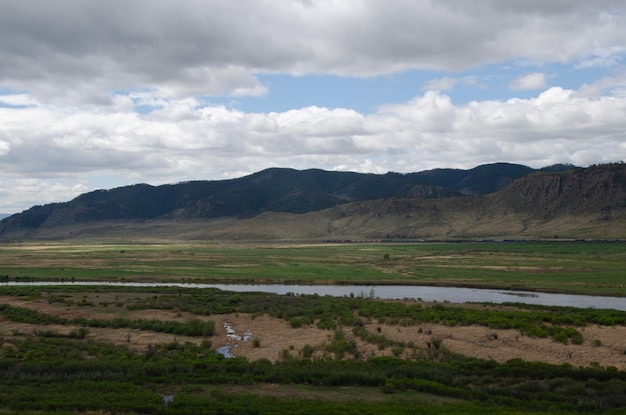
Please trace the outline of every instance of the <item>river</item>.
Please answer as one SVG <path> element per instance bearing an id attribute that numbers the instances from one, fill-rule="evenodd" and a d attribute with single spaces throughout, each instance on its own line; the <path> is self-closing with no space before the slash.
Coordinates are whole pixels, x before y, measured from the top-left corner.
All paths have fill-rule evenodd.
<path id="1" fill-rule="evenodd" d="M 322 296 L 328 295 L 337 297 L 350 296 L 359 296 L 386 299 L 413 299 L 418 300 L 457 303 L 480 302 L 500 303 L 513 302 L 551 306 L 567 306 L 581 308 L 614 309 L 626 311 L 626 298 L 614 297 L 545 293 L 539 292 L 513 291 L 498 289 L 394 285 L 379 285 L 375 286 L 355 285 L 299 285 L 265 284 L 260 285 L 244 284 L 217 284 L 183 283 L 83 282 L 3 282 L 0 286 L 56 286 L 63 285 L 88 286 L 165 287 L 172 286 L 188 288 L 215 288 L 227 291 L 242 292 L 265 292 L 279 294 L 316 294 Z"/>

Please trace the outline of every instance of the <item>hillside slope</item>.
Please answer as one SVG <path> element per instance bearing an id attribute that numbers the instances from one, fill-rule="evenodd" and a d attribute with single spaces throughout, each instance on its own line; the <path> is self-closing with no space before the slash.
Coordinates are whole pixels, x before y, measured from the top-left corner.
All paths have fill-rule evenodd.
<path id="1" fill-rule="evenodd" d="M 518 178 L 498 192 L 487 195 L 435 199 L 431 200 L 398 198 L 344 204 L 322 211 L 299 215 L 268 213 L 243 221 L 235 221 L 227 225 L 199 227 L 194 233 L 196 238 L 251 239 L 322 239 L 326 240 L 409 239 L 553 238 L 574 238 L 613 239 L 626 237 L 626 164 L 596 166 L 571 172 L 537 173 Z"/>
<path id="2" fill-rule="evenodd" d="M 345 203 L 314 212 L 299 213 L 266 211 L 252 217 L 225 217 L 213 218 L 170 216 L 147 220 L 101 220 L 32 228 L 23 228 L 0 235 L 5 239 L 59 239 L 74 238 L 137 241 L 172 240 L 260 240 L 264 241 L 295 240 L 440 239 L 521 238 L 626 238 L 626 164 L 610 164 L 563 172 L 539 172 L 519 177 L 497 192 L 489 194 L 426 199 L 394 196 L 389 198 Z"/>
<path id="3" fill-rule="evenodd" d="M 105 190 L 99 190 L 83 194 L 68 202 L 37 206 L 0 221 L 0 236 L 17 232 L 27 236 L 29 231 L 34 231 L 62 226 L 107 221 L 135 221 L 175 219 L 182 220 L 220 218 L 226 217 L 249 218 L 265 212 L 307 213 L 325 209 L 349 202 L 382 199 L 394 197 L 430 199 L 465 194 L 488 194 L 501 188 L 516 178 L 535 171 L 529 167 L 505 163 L 482 165 L 470 170 L 440 169 L 408 174 L 389 173 L 382 175 L 324 171 L 315 169 L 300 171 L 289 169 L 273 168 L 237 179 L 218 181 L 195 181 L 169 185 L 155 186 L 140 184 Z M 561 166 L 568 169 L 574 166 Z"/>

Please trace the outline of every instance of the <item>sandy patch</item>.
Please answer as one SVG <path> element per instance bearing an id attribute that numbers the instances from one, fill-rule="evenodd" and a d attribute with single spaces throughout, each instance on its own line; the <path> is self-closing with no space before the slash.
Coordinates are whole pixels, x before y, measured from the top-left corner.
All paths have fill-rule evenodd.
<path id="1" fill-rule="evenodd" d="M 501 362 L 516 358 L 528 361 L 538 361 L 554 364 L 568 363 L 574 366 L 588 366 L 594 364 L 605 366 L 613 366 L 621 370 L 626 370 L 626 327 L 621 326 L 609 327 L 593 325 L 579 329 L 584 336 L 584 343 L 579 345 L 559 343 L 549 338 L 535 338 L 524 335 L 515 330 L 495 330 L 480 326 L 466 326 L 452 327 L 435 324 L 426 324 L 419 327 L 405 327 L 376 324 L 369 324 L 364 327 L 372 333 L 382 335 L 394 341 L 415 344 L 415 350 L 407 347 L 401 353 L 401 357 L 409 357 L 413 354 L 425 355 L 434 349 L 436 341 L 440 341 L 441 346 L 462 355 Z M 226 337 L 226 332 L 218 323 L 216 333 L 211 342 L 217 347 L 232 345 L 231 350 L 235 356 L 244 356 L 252 360 L 263 358 L 275 360 L 280 358 L 281 351 L 288 349 L 293 356 L 297 356 L 299 351 L 306 345 L 312 346 L 319 355 L 331 340 L 332 331 L 319 329 L 314 326 L 295 328 L 291 328 L 286 321 L 266 316 L 252 318 L 246 315 L 215 316 L 216 321 L 226 321 L 232 324 L 236 331 L 242 333 L 249 329 L 260 341 L 260 346 L 255 348 L 251 342 L 234 341 Z M 356 341 L 360 357 L 385 356 L 394 355 L 391 346 L 381 349 L 354 336 L 349 327 L 343 330 L 347 339 Z"/>
<path id="2" fill-rule="evenodd" d="M 327 342 L 331 332 L 326 330 L 321 330 L 313 326 L 293 328 L 284 320 L 275 318 L 265 315 L 253 317 L 245 314 L 226 314 L 212 316 L 216 324 L 216 334 L 210 339 L 215 348 L 226 346 L 231 346 L 230 351 L 236 357 L 241 356 L 254 360 L 265 358 L 274 361 L 280 359 L 282 350 L 290 350 L 291 356 L 297 356 L 300 350 L 307 345 L 316 348 Z M 233 339 L 227 336 L 227 330 L 222 326 L 224 322 L 229 323 L 238 335 L 242 335 L 247 331 L 252 332 L 252 338 L 247 341 Z M 253 340 L 257 339 L 258 343 Z"/>
<path id="3" fill-rule="evenodd" d="M 528 361 L 540 361 L 553 364 L 567 363 L 576 366 L 588 366 L 596 363 L 602 366 L 613 366 L 621 370 L 626 370 L 626 327 L 622 326 L 609 327 L 593 325 L 578 329 L 584 336 L 584 343 L 580 345 L 558 343 L 550 338 L 537 338 L 526 336 L 515 330 L 495 330 L 480 326 L 467 326 L 451 327 L 433 324 L 426 324 L 419 327 L 398 327 L 382 326 L 380 334 L 397 341 L 414 342 L 417 346 L 426 349 L 434 347 L 434 339 L 441 340 L 441 346 L 462 355 L 503 362 L 516 358 Z M 381 325 L 369 325 L 368 330 L 372 331 Z"/>
<path id="4" fill-rule="evenodd" d="M 88 338 L 100 341 L 109 341 L 139 351 L 146 351 L 149 345 L 189 341 L 197 344 L 208 339 L 215 349 L 229 345 L 231 354 L 254 360 L 260 359 L 279 360 L 286 349 L 291 356 L 298 357 L 302 348 L 308 345 L 315 350 L 317 356 L 324 354 L 325 346 L 332 341 L 333 331 L 318 329 L 315 325 L 293 328 L 284 320 L 265 315 L 255 316 L 240 313 L 206 316 L 200 316 L 168 310 L 151 310 L 129 311 L 122 307 L 102 308 L 67 306 L 57 303 L 50 304 L 44 300 L 26 300 L 8 296 L 0 296 L 0 303 L 29 308 L 51 315 L 67 318 L 83 317 L 87 318 L 110 319 L 121 317 L 129 319 L 152 319 L 183 322 L 192 318 L 215 321 L 215 334 L 209 338 L 179 336 L 163 333 L 126 329 L 103 329 L 89 328 Z M 411 343 L 414 347 L 407 347 L 400 352 L 400 356 L 409 358 L 415 354 L 426 355 L 435 347 L 435 342 L 452 351 L 463 355 L 502 362 L 515 358 L 557 364 L 567 363 L 576 366 L 587 366 L 595 364 L 626 370 L 626 326 L 611 327 L 592 325 L 578 329 L 584 337 L 584 343 L 580 345 L 558 343 L 549 338 L 535 338 L 524 335 L 515 330 L 495 330 L 480 326 L 464 326 L 452 327 L 435 324 L 427 324 L 409 327 L 371 323 L 364 326 L 371 333 L 384 336 L 397 342 Z M 31 334 L 37 331 L 51 330 L 65 335 L 79 327 L 67 325 L 36 325 L 12 322 L 0 317 L 0 335 L 7 339 L 17 335 Z M 343 329 L 346 339 L 356 342 L 360 358 L 393 355 L 392 347 L 382 349 L 353 335 L 351 327 Z M 240 336 L 249 331 L 252 335 L 248 341 L 228 337 L 225 322 Z"/>

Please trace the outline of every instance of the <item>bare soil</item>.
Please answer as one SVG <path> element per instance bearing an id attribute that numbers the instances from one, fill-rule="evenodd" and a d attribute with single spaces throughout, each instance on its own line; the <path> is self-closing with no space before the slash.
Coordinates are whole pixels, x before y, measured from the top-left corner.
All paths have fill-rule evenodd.
<path id="1" fill-rule="evenodd" d="M 397 355 L 410 358 L 417 354 L 426 355 L 438 346 L 463 355 L 502 362 L 515 358 L 557 364 L 567 363 L 576 366 L 600 365 L 606 367 L 612 366 L 620 370 L 626 370 L 626 326 L 611 327 L 592 325 L 578 328 L 584 338 L 583 345 L 563 344 L 548 338 L 535 338 L 524 335 L 515 330 L 495 330 L 480 326 L 458 326 L 452 327 L 436 324 L 407 327 L 385 324 L 369 323 L 364 326 L 371 333 L 383 335 L 392 340 L 412 345 L 399 350 L 388 347 L 383 349 L 355 337 L 349 328 L 344 329 L 345 338 L 356 342 L 359 358 Z M 151 345 L 190 341 L 197 344 L 208 339 L 214 348 L 229 346 L 232 355 L 245 357 L 251 360 L 265 359 L 276 361 L 288 356 L 300 357 L 305 346 L 313 349 L 314 356 L 321 356 L 328 353 L 325 346 L 332 342 L 333 331 L 320 329 L 313 325 L 293 329 L 286 321 L 265 315 L 231 314 L 200 316 L 173 311 L 161 310 L 129 311 L 122 307 L 110 306 L 66 306 L 60 303 L 49 304 L 46 300 L 29 300 L 0 295 L 0 303 L 30 308 L 46 314 L 67 318 L 79 317 L 105 319 L 111 319 L 121 317 L 129 319 L 153 319 L 184 322 L 192 318 L 214 321 L 216 326 L 215 334 L 209 339 L 129 329 L 102 329 L 90 328 L 88 338 L 127 346 L 131 349 L 143 352 Z M 37 331 L 52 331 L 62 334 L 68 334 L 78 328 L 67 325 L 38 325 L 13 322 L 0 317 L 0 338 L 4 339 L 4 346 L 10 344 L 13 338 L 31 334 Z M 247 331 L 252 332 L 252 338 L 246 341 L 229 337 L 223 323 L 227 323 L 241 337 Z"/>

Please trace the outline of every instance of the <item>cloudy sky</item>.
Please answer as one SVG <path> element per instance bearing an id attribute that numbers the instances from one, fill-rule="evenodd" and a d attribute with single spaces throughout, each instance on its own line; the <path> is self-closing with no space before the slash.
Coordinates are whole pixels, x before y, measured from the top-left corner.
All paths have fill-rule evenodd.
<path id="1" fill-rule="evenodd" d="M 33 205 L 68 200 L 85 191 L 143 182 L 153 184 L 238 177 L 270 167 L 315 168 L 379 173 L 419 171 L 439 167 L 471 168 L 481 164 L 504 161 L 540 167 L 556 163 L 570 163 L 583 166 L 626 159 L 626 3 L 622 0 L 183 0 L 78 1 L 0 0 L 0 213 L 16 213 Z"/>

